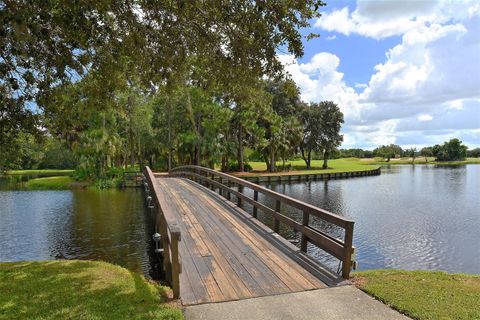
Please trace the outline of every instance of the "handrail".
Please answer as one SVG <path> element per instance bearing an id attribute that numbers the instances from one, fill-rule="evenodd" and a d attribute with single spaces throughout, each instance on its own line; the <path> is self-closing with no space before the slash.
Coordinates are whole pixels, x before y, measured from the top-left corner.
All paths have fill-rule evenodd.
<path id="1" fill-rule="evenodd" d="M 181 241 L 181 232 L 172 208 L 170 202 L 165 198 L 163 193 L 159 190 L 159 186 L 154 182 L 155 178 L 150 168 L 147 165 L 143 170 L 143 174 L 149 190 L 152 190 L 151 195 L 156 211 L 156 221 L 158 225 L 163 245 L 163 268 L 167 276 L 167 280 L 171 281 L 174 298 L 180 298 L 180 285 L 181 261 L 178 248 L 178 242 Z"/>
<path id="2" fill-rule="evenodd" d="M 353 264 L 352 257 L 354 252 L 353 241 L 353 233 L 354 221 L 345 218 L 341 216 L 269 189 L 254 183 L 211 169 L 199 166 L 188 165 L 174 168 L 168 173 L 172 176 L 181 176 L 192 179 L 197 182 L 203 182 L 209 185 L 212 189 L 219 188 L 219 193 L 223 196 L 226 192 L 226 197 L 229 201 L 232 193 L 237 199 L 237 205 L 241 206 L 242 200 L 253 206 L 253 217 L 257 218 L 258 209 L 274 217 L 274 231 L 279 234 L 280 226 L 280 222 L 288 226 L 301 233 L 301 239 L 300 248 L 303 252 L 307 253 L 307 242 L 311 243 L 342 261 L 342 277 L 348 279 Z M 310 215 L 314 216 L 344 229 L 344 239 L 340 240 L 310 226 Z M 303 211 L 302 224 L 285 215 L 281 214 L 281 207 L 282 203 Z M 259 192 L 260 193 L 275 200 L 275 208 L 273 209 L 259 202 L 258 197 Z M 244 187 L 254 190 L 253 199 L 242 193 Z M 231 188 L 232 183 L 238 185 L 238 191 Z"/>

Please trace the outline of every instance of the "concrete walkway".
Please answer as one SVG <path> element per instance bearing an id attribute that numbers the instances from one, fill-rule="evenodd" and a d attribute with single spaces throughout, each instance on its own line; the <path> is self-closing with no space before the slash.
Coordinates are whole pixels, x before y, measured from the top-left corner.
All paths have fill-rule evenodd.
<path id="1" fill-rule="evenodd" d="M 219 303 L 212 303 L 185 307 L 185 320 L 239 320 L 246 319 L 251 320 L 316 319 L 337 320 L 358 319 L 373 320 L 378 319 L 405 320 L 410 319 L 371 297 L 353 286 L 349 285 L 339 287 L 292 293 Z"/>

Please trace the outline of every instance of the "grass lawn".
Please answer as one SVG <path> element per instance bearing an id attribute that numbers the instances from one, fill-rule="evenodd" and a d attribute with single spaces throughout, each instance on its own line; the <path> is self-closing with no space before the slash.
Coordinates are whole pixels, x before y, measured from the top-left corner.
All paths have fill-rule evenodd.
<path id="1" fill-rule="evenodd" d="M 51 261 L 0 263 L 0 319 L 183 319 L 181 311 L 174 307 L 161 303 L 165 298 L 167 289 L 146 281 L 141 275 L 129 271 L 121 267 L 104 262 L 71 260 L 67 261 Z"/>
<path id="2" fill-rule="evenodd" d="M 344 158 L 340 159 L 328 160 L 329 169 L 322 169 L 323 160 L 312 160 L 311 165 L 311 169 L 307 170 L 304 160 L 299 160 L 287 161 L 286 164 L 291 164 L 291 170 L 287 172 L 277 172 L 273 174 L 276 175 L 301 174 L 346 172 L 371 170 L 378 168 L 378 164 L 373 166 L 366 162 L 362 162 L 355 158 Z M 271 173 L 266 172 L 266 166 L 265 162 L 249 162 L 254 172 L 247 173 L 246 175 L 273 175 Z M 277 161 L 277 166 L 280 170 L 282 167 L 282 163 Z"/>
<path id="3" fill-rule="evenodd" d="M 416 157 L 414 164 L 426 164 L 449 165 L 453 165 L 476 164 L 480 164 L 480 158 L 467 158 L 463 161 L 435 161 L 435 157 L 428 157 L 427 160 L 423 157 Z M 392 158 L 389 163 L 384 159 L 376 157 L 378 158 L 359 159 L 357 160 L 369 164 L 385 165 L 406 164 L 412 164 L 412 159 L 408 157 L 400 158 Z"/>
<path id="4" fill-rule="evenodd" d="M 40 170 L 13 170 L 7 171 L 7 174 L 12 175 L 39 175 L 43 174 L 54 175 L 68 175 L 74 172 L 74 170 L 66 169 L 67 170 L 47 169 L 44 169 Z"/>
<path id="5" fill-rule="evenodd" d="M 28 180 L 25 184 L 25 188 L 28 190 L 62 190 L 71 188 L 73 181 L 71 177 L 67 176 L 54 176 L 52 177 L 37 178 Z"/>
<path id="6" fill-rule="evenodd" d="M 358 272 L 354 273 L 354 282 L 357 287 L 412 318 L 421 320 L 432 319 L 454 319 L 463 320 L 480 319 L 480 275 L 452 274 L 441 272 L 417 271 L 389 270 L 371 270 L 373 271 Z"/>

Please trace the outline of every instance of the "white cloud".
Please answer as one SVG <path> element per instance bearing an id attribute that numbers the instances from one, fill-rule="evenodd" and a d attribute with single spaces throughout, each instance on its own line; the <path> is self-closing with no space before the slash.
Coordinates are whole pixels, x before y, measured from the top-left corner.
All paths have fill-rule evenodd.
<path id="1" fill-rule="evenodd" d="M 381 39 L 392 36 L 401 35 L 409 31 L 414 30 L 424 25 L 435 23 L 445 23 L 452 20 L 459 20 L 476 15 L 480 12 L 480 6 L 477 0 L 459 0 L 455 1 L 427 0 L 391 1 L 365 0 L 358 0 L 356 8 L 352 13 L 347 7 L 329 12 L 324 12 L 321 17 L 316 21 L 315 26 L 324 30 L 332 32 L 337 32 L 345 35 L 356 34 L 376 39 Z"/>
<path id="2" fill-rule="evenodd" d="M 417 115 L 417 120 L 422 121 L 429 121 L 433 120 L 433 117 L 431 115 L 427 114 L 422 114 L 418 116 Z"/>
<path id="3" fill-rule="evenodd" d="M 332 100 L 338 103 L 345 115 L 345 124 L 343 129 L 345 136 L 343 147 L 374 147 L 379 144 L 396 143 L 407 145 L 422 145 L 441 142 L 445 139 L 457 136 L 470 146 L 480 146 L 480 38 L 477 33 L 480 28 L 480 2 L 472 1 L 455 2 L 449 1 L 359 1 L 355 11 L 351 13 L 345 8 L 330 13 L 321 18 L 316 25 L 327 30 L 347 34 L 355 33 L 378 39 L 394 34 L 403 36 L 400 43 L 387 51 L 385 61 L 377 65 L 367 84 L 354 84 L 359 93 L 345 83 L 343 73 L 338 70 L 341 61 L 335 54 L 324 52 L 318 53 L 307 63 L 298 63 L 291 57 L 283 56 L 281 60 L 293 62 L 286 67 L 301 89 L 303 99 L 310 101 Z"/>
<path id="4" fill-rule="evenodd" d="M 326 39 L 327 40 L 334 40 L 338 37 L 335 35 L 329 35 L 331 36 L 327 36 Z"/>

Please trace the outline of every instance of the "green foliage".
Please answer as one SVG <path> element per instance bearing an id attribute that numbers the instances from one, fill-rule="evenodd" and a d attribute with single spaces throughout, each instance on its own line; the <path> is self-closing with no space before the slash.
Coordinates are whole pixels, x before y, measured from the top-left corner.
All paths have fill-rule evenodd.
<path id="1" fill-rule="evenodd" d="M 35 135 L 25 131 L 21 131 L 9 141 L 0 146 L 0 171 L 20 169 L 28 170 L 35 169 L 70 169 L 75 167 L 76 163 L 76 159 L 72 153 L 64 144 L 53 138 L 39 133 Z"/>
<path id="2" fill-rule="evenodd" d="M 98 261 L 58 260 L 57 261 L 25 262 L 0 262 L 0 319 L 152 319 L 183 319 L 181 311 L 173 307 L 164 304 L 167 295 L 166 288 L 147 281 L 141 275 L 108 263 Z"/>
<path id="3" fill-rule="evenodd" d="M 466 157 L 467 152 L 467 148 L 459 139 L 455 138 L 445 143 L 441 146 L 436 144 L 432 149 L 432 154 L 436 157 L 436 161 L 463 161 Z"/>
<path id="4" fill-rule="evenodd" d="M 303 55 L 302 35 L 300 29 L 308 27 L 311 21 L 320 16 L 318 9 L 325 4 L 318 0 L 296 1 L 232 1 L 220 2 L 172 1 L 123 3 L 100 0 L 79 2 L 49 1 L 0 2 L 2 22 L 0 28 L 2 39 L 0 67 L 1 114 L 7 114 L 1 120 L 8 124 L 24 124 L 33 117 L 26 106 L 29 101 L 49 100 L 50 90 L 60 84 L 71 83 L 88 76 L 95 80 L 84 90 L 90 95 L 108 97 L 115 88 L 122 84 L 119 74 L 138 74 L 139 81 L 149 89 L 167 82 L 171 84 L 177 82 L 180 75 L 189 75 L 192 81 L 205 88 L 221 87 L 232 88 L 254 81 L 265 75 L 274 75 L 283 69 L 277 57 L 277 48 L 281 46 L 296 57 Z"/>
<path id="5" fill-rule="evenodd" d="M 352 157 L 359 158 L 367 158 L 372 157 L 373 153 L 371 151 L 365 150 L 358 148 L 353 148 L 351 149 L 339 149 L 339 153 L 338 158 L 348 158 Z"/>
<path id="6" fill-rule="evenodd" d="M 239 172 L 240 170 L 240 168 L 238 162 L 233 161 L 228 164 L 228 171 L 231 172 Z M 244 170 L 245 172 L 249 172 L 253 170 L 252 166 L 248 163 L 245 163 L 244 166 Z"/>
<path id="7" fill-rule="evenodd" d="M 425 147 L 421 149 L 420 152 L 421 155 L 426 158 L 428 157 L 432 157 L 433 156 L 433 152 L 432 147 Z"/>
<path id="8" fill-rule="evenodd" d="M 47 142 L 43 148 L 43 158 L 39 161 L 38 166 L 39 169 L 72 169 L 76 167 L 78 163 L 77 159 L 71 150 L 63 143 L 55 139 L 52 138 L 47 140 Z"/>
<path id="9" fill-rule="evenodd" d="M 480 158 L 480 148 L 474 148 L 476 149 L 468 150 L 467 151 L 467 157 Z"/>
<path id="10" fill-rule="evenodd" d="M 340 130 L 341 126 L 344 122 L 343 114 L 340 110 L 337 104 L 331 101 L 323 101 L 319 103 L 313 103 L 306 107 L 302 115 L 302 122 L 304 127 L 303 140 L 300 146 L 302 156 L 306 164 L 307 168 L 310 168 L 311 156 L 312 152 L 316 151 L 322 154 L 324 161 L 323 168 L 327 169 L 327 162 L 330 153 L 334 151 L 339 146 L 343 140 L 343 135 L 340 134 Z"/>
<path id="11" fill-rule="evenodd" d="M 389 144 L 391 145 L 383 145 L 373 150 L 373 155 L 376 156 L 384 158 L 388 162 L 389 162 L 391 158 L 400 157 L 402 157 L 404 153 L 403 149 L 398 145 L 394 144 Z"/>

